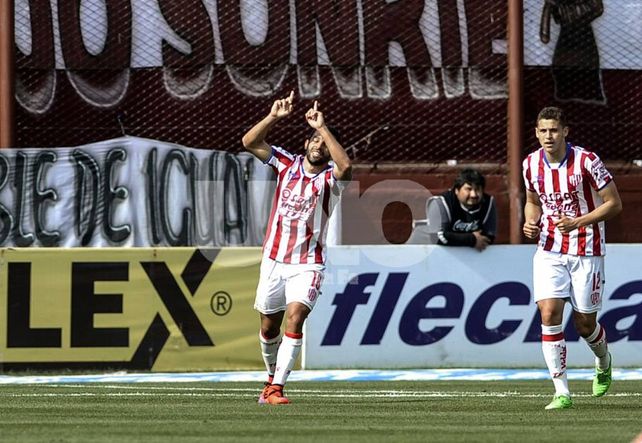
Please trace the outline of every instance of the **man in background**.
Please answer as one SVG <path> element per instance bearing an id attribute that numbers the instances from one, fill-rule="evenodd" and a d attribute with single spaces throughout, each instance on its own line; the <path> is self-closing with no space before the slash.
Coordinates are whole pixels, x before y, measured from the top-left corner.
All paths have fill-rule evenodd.
<path id="1" fill-rule="evenodd" d="M 428 200 L 426 209 L 427 219 L 414 221 L 415 228 L 407 244 L 437 244 L 447 246 L 464 246 L 473 247 L 481 252 L 494 242 L 497 229 L 497 216 L 494 198 L 484 192 L 485 179 L 479 171 L 471 168 L 466 168 L 461 171 L 456 179 L 452 188 L 438 196 L 432 197 Z"/>

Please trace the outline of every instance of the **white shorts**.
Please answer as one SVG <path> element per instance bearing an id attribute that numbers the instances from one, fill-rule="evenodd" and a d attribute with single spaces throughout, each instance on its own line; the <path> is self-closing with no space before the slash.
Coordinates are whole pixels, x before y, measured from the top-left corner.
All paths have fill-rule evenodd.
<path id="1" fill-rule="evenodd" d="M 325 266 L 320 264 L 288 264 L 277 262 L 268 258 L 264 257 L 261 264 L 259 281 L 256 294 L 254 309 L 264 314 L 272 314 L 278 312 L 285 311 L 288 304 L 295 302 L 302 303 L 312 310 L 320 293 L 320 289 L 324 276 Z"/>
<path id="2" fill-rule="evenodd" d="M 533 260 L 533 289 L 535 302 L 550 298 L 558 298 L 569 299 L 574 310 L 581 313 L 594 313 L 601 309 L 603 291 L 605 279 L 604 272 L 604 256 L 579 256 L 549 252 L 538 249 Z"/>

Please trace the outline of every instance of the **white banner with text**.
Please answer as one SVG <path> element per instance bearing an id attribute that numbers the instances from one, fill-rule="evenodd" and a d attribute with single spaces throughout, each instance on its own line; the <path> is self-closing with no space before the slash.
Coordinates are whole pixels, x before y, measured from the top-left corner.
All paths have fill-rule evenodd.
<path id="1" fill-rule="evenodd" d="M 481 253 L 471 248 L 432 246 L 361 246 L 329 248 L 327 273 L 318 302 L 306 323 L 304 334 L 303 366 L 307 369 L 328 368 L 533 367 L 546 367 L 541 352 L 541 326 L 539 314 L 532 298 L 532 260 L 535 245 L 497 245 Z M 642 365 L 642 244 L 610 244 L 605 264 L 606 279 L 602 308 L 597 318 L 605 329 L 616 367 Z M 564 331 L 568 346 L 568 366 L 593 366 L 593 355 L 575 331 L 568 303 L 564 318 Z"/>
<path id="2" fill-rule="evenodd" d="M 35 246 L 58 247 L 95 246 L 202 246 L 261 245 L 275 188 L 274 173 L 249 153 L 233 154 L 221 151 L 189 148 L 159 141 L 130 137 L 116 139 L 72 148 L 44 148 L 5 150 L 0 155 L 0 246 Z"/>

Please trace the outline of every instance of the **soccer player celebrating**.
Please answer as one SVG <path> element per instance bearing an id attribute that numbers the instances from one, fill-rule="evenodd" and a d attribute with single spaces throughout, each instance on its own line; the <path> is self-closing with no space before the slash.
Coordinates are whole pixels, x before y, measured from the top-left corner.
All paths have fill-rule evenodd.
<path id="1" fill-rule="evenodd" d="M 605 233 L 604 221 L 618 214 L 623 207 L 613 178 L 597 155 L 565 141 L 569 129 L 562 110 L 555 107 L 546 107 L 539 112 L 535 133 L 542 147 L 531 154 L 523 161 L 523 174 L 526 188 L 525 221 L 522 232 L 530 239 L 539 238 L 538 247 L 533 260 L 533 292 L 542 320 L 542 346 L 544 357 L 555 386 L 555 396 L 545 409 L 563 409 L 573 407 L 566 375 L 567 351 L 563 330 L 563 313 L 565 302 L 570 300 L 575 328 L 595 355 L 596 371 L 592 388 L 593 396 L 603 396 L 611 385 L 612 358 L 608 350 L 605 331 L 597 321 L 597 312 L 601 309 L 604 279 Z"/>
<path id="2" fill-rule="evenodd" d="M 302 343 L 303 324 L 316 302 L 324 275 L 325 241 L 328 220 L 346 182 L 351 179 L 352 169 L 351 161 L 333 133 L 326 125 L 324 115 L 318 108 L 317 101 L 305 115 L 306 121 L 315 132 L 305 143 L 305 155 L 294 155 L 280 147 L 270 145 L 264 141 L 269 131 L 277 122 L 293 112 L 294 91 L 286 99 L 275 100 L 269 114 L 247 132 L 243 138 L 243 146 L 264 163 L 272 167 L 277 175 L 277 185 L 263 247 L 263 255 L 254 308 L 260 313 L 261 323 L 259 341 L 268 374 L 268 380 L 258 400 L 259 404 L 288 404 L 289 400 L 283 395 L 283 388 L 298 356 Z M 280 330 L 284 314 L 288 319 L 283 337 Z"/>

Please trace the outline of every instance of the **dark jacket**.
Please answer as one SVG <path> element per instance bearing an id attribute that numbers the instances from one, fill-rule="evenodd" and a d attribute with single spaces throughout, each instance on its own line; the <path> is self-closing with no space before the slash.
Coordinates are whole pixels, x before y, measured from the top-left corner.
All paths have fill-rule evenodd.
<path id="1" fill-rule="evenodd" d="M 442 245 L 455 246 L 467 246 L 474 247 L 476 242 L 473 231 L 479 231 L 493 242 L 496 234 L 497 220 L 495 202 L 493 197 L 484 193 L 480 204 L 472 209 L 468 209 L 461 205 L 454 191 L 450 189 L 439 196 L 431 198 L 427 205 L 427 216 L 432 226 L 439 226 L 437 233 L 437 243 Z"/>

